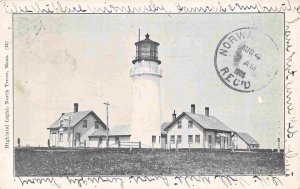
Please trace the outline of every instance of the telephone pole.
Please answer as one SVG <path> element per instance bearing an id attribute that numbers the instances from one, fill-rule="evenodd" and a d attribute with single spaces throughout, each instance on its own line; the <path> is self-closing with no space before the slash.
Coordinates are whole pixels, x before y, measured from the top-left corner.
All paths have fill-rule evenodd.
<path id="1" fill-rule="evenodd" d="M 108 106 L 110 105 L 109 102 L 104 102 L 106 103 L 102 103 L 106 106 L 106 123 L 107 127 L 106 138 L 107 139 L 106 142 L 106 147 L 109 147 L 109 113 Z"/>

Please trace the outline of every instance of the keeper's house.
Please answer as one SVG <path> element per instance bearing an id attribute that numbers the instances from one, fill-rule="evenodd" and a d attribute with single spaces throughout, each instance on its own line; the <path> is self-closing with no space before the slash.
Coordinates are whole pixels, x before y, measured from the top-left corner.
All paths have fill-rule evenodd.
<path id="1" fill-rule="evenodd" d="M 129 126 L 122 126 L 114 127 L 110 130 L 104 123 L 93 111 L 78 111 L 78 103 L 74 103 L 74 111 L 72 112 L 62 113 L 60 117 L 52 124 L 47 128 L 50 132 L 50 146 L 63 147 L 81 147 L 85 146 L 90 147 L 107 147 L 107 135 L 109 140 L 108 145 L 111 146 L 117 146 L 119 141 L 129 141 L 130 135 Z"/>
<path id="2" fill-rule="evenodd" d="M 197 114 L 195 112 L 195 106 L 193 103 L 191 106 L 191 112 L 182 112 L 177 118 L 174 110 L 173 116 L 173 120 L 169 123 L 167 122 L 162 124 L 162 139 L 161 143 L 163 148 L 217 148 L 226 149 L 231 148 L 231 137 L 234 133 L 234 131 L 222 122 L 213 116 L 209 115 L 209 109 L 207 106 L 205 109 L 205 115 Z"/>
<path id="3" fill-rule="evenodd" d="M 233 142 L 232 140 L 235 149 L 249 149 L 247 150 L 254 149 L 258 149 L 259 147 L 259 143 L 252 137 L 247 133 L 237 132 L 233 135 Z"/>

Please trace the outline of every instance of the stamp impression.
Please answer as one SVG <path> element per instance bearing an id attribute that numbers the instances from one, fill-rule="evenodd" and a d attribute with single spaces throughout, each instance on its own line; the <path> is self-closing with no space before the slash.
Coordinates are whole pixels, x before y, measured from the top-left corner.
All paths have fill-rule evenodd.
<path id="1" fill-rule="evenodd" d="M 223 83 L 228 87 L 236 91 L 243 92 L 253 92 L 264 88 L 271 83 L 271 82 L 276 76 L 278 72 L 277 68 L 280 62 L 278 56 L 278 47 L 271 37 L 267 34 L 255 28 L 249 28 L 242 28 L 234 30 L 223 37 L 220 41 L 215 52 L 214 63 L 217 74 Z"/>

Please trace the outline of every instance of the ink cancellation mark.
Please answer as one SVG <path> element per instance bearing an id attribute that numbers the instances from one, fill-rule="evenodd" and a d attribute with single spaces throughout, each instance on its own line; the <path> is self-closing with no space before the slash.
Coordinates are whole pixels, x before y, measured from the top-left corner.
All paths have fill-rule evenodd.
<path id="1" fill-rule="evenodd" d="M 276 44 L 270 36 L 256 28 L 247 27 L 234 30 L 223 37 L 220 41 L 215 52 L 214 63 L 217 74 L 223 83 L 228 87 L 236 91 L 243 92 L 253 92 L 261 89 L 269 85 L 276 76 L 278 72 L 278 67 L 280 64 L 278 53 L 278 48 Z"/>

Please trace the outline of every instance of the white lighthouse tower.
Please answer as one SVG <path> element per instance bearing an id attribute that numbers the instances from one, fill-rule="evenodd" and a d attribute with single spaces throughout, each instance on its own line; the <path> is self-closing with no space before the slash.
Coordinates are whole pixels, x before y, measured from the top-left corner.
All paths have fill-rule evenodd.
<path id="1" fill-rule="evenodd" d="M 133 81 L 132 107 L 131 130 L 131 141 L 137 142 L 141 141 L 142 147 L 149 147 L 160 148 L 161 136 L 161 121 L 160 98 L 160 79 L 162 76 L 162 69 L 158 66 L 162 63 L 158 58 L 158 49 L 159 43 L 156 42 L 149 39 L 149 34 L 146 34 L 145 39 L 135 43 L 136 47 L 136 58 L 132 61 L 133 67 L 130 71 L 130 75 Z"/>

